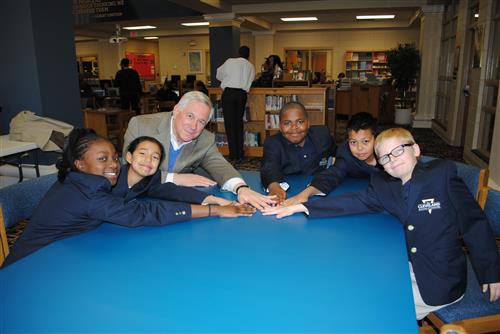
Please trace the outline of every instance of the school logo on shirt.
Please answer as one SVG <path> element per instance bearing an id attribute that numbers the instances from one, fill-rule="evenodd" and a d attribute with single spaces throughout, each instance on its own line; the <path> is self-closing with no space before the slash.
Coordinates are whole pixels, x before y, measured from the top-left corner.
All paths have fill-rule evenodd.
<path id="1" fill-rule="evenodd" d="M 422 204 L 418 204 L 418 210 L 421 211 L 428 211 L 429 214 L 433 213 L 432 212 L 432 210 L 441 209 L 440 202 L 436 201 L 436 203 L 434 198 L 429 198 L 431 199 L 422 199 Z"/>

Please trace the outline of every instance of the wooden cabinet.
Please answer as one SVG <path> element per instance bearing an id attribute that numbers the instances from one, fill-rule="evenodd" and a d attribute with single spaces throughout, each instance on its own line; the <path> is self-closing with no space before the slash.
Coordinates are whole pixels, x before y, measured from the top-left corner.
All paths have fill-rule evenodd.
<path id="1" fill-rule="evenodd" d="M 83 113 L 84 127 L 94 129 L 96 133 L 110 140 L 116 147 L 119 153 L 121 153 L 123 145 L 123 138 L 128 125 L 129 120 L 136 115 L 134 111 L 125 110 L 117 108 L 112 108 L 92 109 L 88 108 L 82 110 Z"/>
<path id="2" fill-rule="evenodd" d="M 346 77 L 349 78 L 364 80 L 368 79 L 369 74 L 373 75 L 378 78 L 384 78 L 388 75 L 387 58 L 384 51 L 348 51 L 345 53 L 346 71 Z"/>
<path id="3" fill-rule="evenodd" d="M 381 123 L 393 122 L 394 96 L 394 90 L 392 86 L 386 85 L 352 84 L 351 89 L 347 90 L 336 90 L 336 114 L 350 116 L 360 112 L 368 112 Z"/>
<path id="4" fill-rule="evenodd" d="M 262 146 L 266 137 L 279 131 L 279 111 L 284 104 L 289 101 L 298 101 L 304 105 L 308 113 L 311 125 L 322 125 L 327 124 L 327 88 L 321 87 L 317 88 L 252 88 L 248 96 L 245 117 L 246 120 L 244 124 L 245 134 L 245 156 L 262 156 Z M 224 140 L 225 134 L 224 124 L 222 116 L 221 97 L 223 91 L 219 88 L 209 88 L 209 95 L 214 106 L 214 116 L 209 125 L 210 130 L 216 133 L 216 141 L 220 150 L 224 155 L 228 155 L 227 141 Z"/>

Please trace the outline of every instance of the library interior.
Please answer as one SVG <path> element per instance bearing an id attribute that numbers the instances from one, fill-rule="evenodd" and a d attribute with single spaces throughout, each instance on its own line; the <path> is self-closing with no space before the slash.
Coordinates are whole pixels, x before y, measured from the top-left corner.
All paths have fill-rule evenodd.
<path id="1" fill-rule="evenodd" d="M 121 155 L 129 122 L 138 115 L 172 113 L 182 96 L 191 91 L 202 91 L 212 102 L 212 114 L 205 129 L 214 134 L 217 150 L 239 171 L 251 179 L 250 186 L 259 191 L 262 187 L 255 175 L 260 170 L 266 139 L 280 133 L 280 111 L 288 102 L 299 102 L 306 109 L 309 125 L 325 125 L 338 148 L 348 137 L 347 126 L 353 115 L 365 112 L 377 120 L 379 131 L 399 126 L 410 131 L 420 145 L 424 157 L 454 160 L 473 174 L 472 195 L 484 209 L 497 198 L 494 211 L 498 220 L 500 183 L 500 59 L 500 0 L 355 0 L 345 1 L 323 0 L 237 0 L 201 1 L 171 0 L 64 1 L 4 0 L 0 5 L 1 44 L 5 47 L 0 57 L 5 65 L 0 83 L 0 200 L 10 197 L 1 190 L 57 173 L 56 164 L 71 128 L 90 128 L 113 143 Z M 409 328 L 406 314 L 392 326 L 391 320 L 398 317 L 398 306 L 387 306 L 393 313 L 371 321 L 371 314 L 345 314 L 339 307 L 333 324 L 318 309 L 331 303 L 318 294 L 303 320 L 296 319 L 287 324 L 273 309 L 275 305 L 293 313 L 285 304 L 267 300 L 267 306 L 251 301 L 252 295 L 237 296 L 234 306 L 250 316 L 235 315 L 241 324 L 220 317 L 215 309 L 213 321 L 201 315 L 199 324 L 188 323 L 189 313 L 176 311 L 170 327 L 158 320 L 166 314 L 152 312 L 152 322 L 146 326 L 148 315 L 141 314 L 136 322 L 127 319 L 128 327 L 112 326 L 92 313 L 89 319 L 99 323 L 94 328 L 82 320 L 40 325 L 28 313 L 23 313 L 34 325 L 30 327 L 20 319 L 3 321 L 11 330 L 42 331 L 117 331 L 146 329 L 152 331 L 331 331 L 398 331 L 412 333 L 444 333 L 449 328 L 459 333 L 500 332 L 500 302 L 493 303 L 494 314 L 474 314 L 472 324 L 456 315 L 434 313 L 418 326 Z M 228 59 L 236 56 L 241 45 L 249 46 L 249 60 L 255 70 L 255 77 L 247 95 L 243 119 L 243 159 L 232 159 L 224 120 L 223 93 L 217 70 Z M 122 59 L 127 59 L 138 78 L 139 89 L 134 94 L 116 79 Z M 20 227 L 0 226 L 0 237 L 12 245 L 24 229 Z M 123 299 L 115 291 L 108 293 L 124 303 L 121 307 L 124 316 L 133 300 Z M 214 303 L 230 318 L 235 311 L 228 304 Z M 315 281 L 303 279 L 308 290 L 299 296 L 318 293 L 311 288 Z M 228 298 L 223 286 L 210 282 L 210 288 Z M 177 229 L 177 236 L 197 242 L 197 237 Z M 193 310 L 199 315 L 211 307 L 207 301 Z M 16 268 L 5 270 L 5 278 L 12 283 Z M 209 245 L 200 225 L 192 230 Z M 28 263 L 22 272 L 33 276 L 35 266 Z M 97 247 L 100 240 L 82 240 L 81 244 Z M 263 240 L 263 248 L 277 250 L 270 240 Z M 175 308 L 181 297 L 173 296 L 174 302 L 162 306 Z M 251 307 L 262 307 L 262 312 L 246 309 L 245 297 Z M 198 297 L 216 296 L 200 289 Z M 75 307 L 83 313 L 86 309 L 83 301 Z M 312 267 L 308 260 L 301 258 L 297 262 Z M 171 282 L 182 289 L 182 278 Z M 294 262 L 282 253 L 277 259 Z M 263 310 L 269 311 L 275 318 L 269 320 Z M 29 310 L 37 312 L 38 299 Z M 190 261 L 192 253 L 178 260 Z M 229 290 L 238 288 L 225 280 Z M 163 239 L 176 243 L 170 234 Z M 196 301 L 195 291 L 187 300 Z M 10 245 L 2 245 L 5 256 Z M 293 184 L 307 185 L 295 178 Z M 294 221 L 298 227 L 307 219 Z M 120 235 L 126 243 L 131 236 Z M 412 307 L 405 304 L 398 301 L 403 309 Z M 500 231 L 498 227 L 497 241 L 500 247 Z M 234 242 L 219 237 L 218 242 Z M 68 297 L 61 294 L 53 297 L 61 299 Z M 111 228 L 106 232 L 121 234 Z M 130 254 L 134 264 L 138 258 Z M 469 308 L 481 308 L 472 303 Z"/>

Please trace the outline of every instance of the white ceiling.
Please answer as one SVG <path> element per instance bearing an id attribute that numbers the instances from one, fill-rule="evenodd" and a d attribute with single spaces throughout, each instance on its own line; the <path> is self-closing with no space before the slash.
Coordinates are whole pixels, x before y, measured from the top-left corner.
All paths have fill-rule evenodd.
<path id="1" fill-rule="evenodd" d="M 174 3 L 210 15 L 215 15 L 223 13 L 231 13 L 242 21 L 242 31 L 281 31 L 304 30 L 357 29 L 393 28 L 406 28 L 419 22 L 415 20 L 421 7 L 440 5 L 446 2 L 446 0 L 346 0 L 301 1 L 289 0 L 225 0 L 221 1 L 215 0 L 177 0 L 175 1 L 165 1 L 165 3 Z M 137 37 L 150 36 L 166 36 L 208 34 L 208 27 L 185 27 L 180 25 L 181 22 L 188 22 L 203 21 L 205 17 L 202 15 L 194 17 L 181 17 L 100 23 L 75 26 L 75 33 L 77 40 L 88 39 L 108 38 L 115 33 L 117 23 L 122 26 L 147 24 L 157 26 L 157 29 L 137 31 Z M 355 16 L 366 14 L 396 14 L 395 20 L 379 20 L 357 21 Z M 283 22 L 279 19 L 286 16 L 318 16 L 318 21 L 305 23 L 301 22 Z M 128 32 L 122 30 L 122 35 L 128 36 Z"/>

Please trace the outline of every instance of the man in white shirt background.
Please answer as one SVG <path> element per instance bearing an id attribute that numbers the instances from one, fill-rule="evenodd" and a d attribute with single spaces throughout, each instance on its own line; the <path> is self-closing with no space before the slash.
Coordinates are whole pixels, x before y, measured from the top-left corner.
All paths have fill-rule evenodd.
<path id="1" fill-rule="evenodd" d="M 222 106 L 224 118 L 224 122 L 229 148 L 229 159 L 237 161 L 242 159 L 244 155 L 244 151 L 243 147 L 244 141 L 243 115 L 244 115 L 247 98 L 247 94 L 255 77 L 255 69 L 252 63 L 248 61 L 250 51 L 247 46 L 241 46 L 238 51 L 239 57 L 227 59 L 217 70 L 216 78 L 221 82 L 221 88 L 223 89 L 222 100 Z"/>

